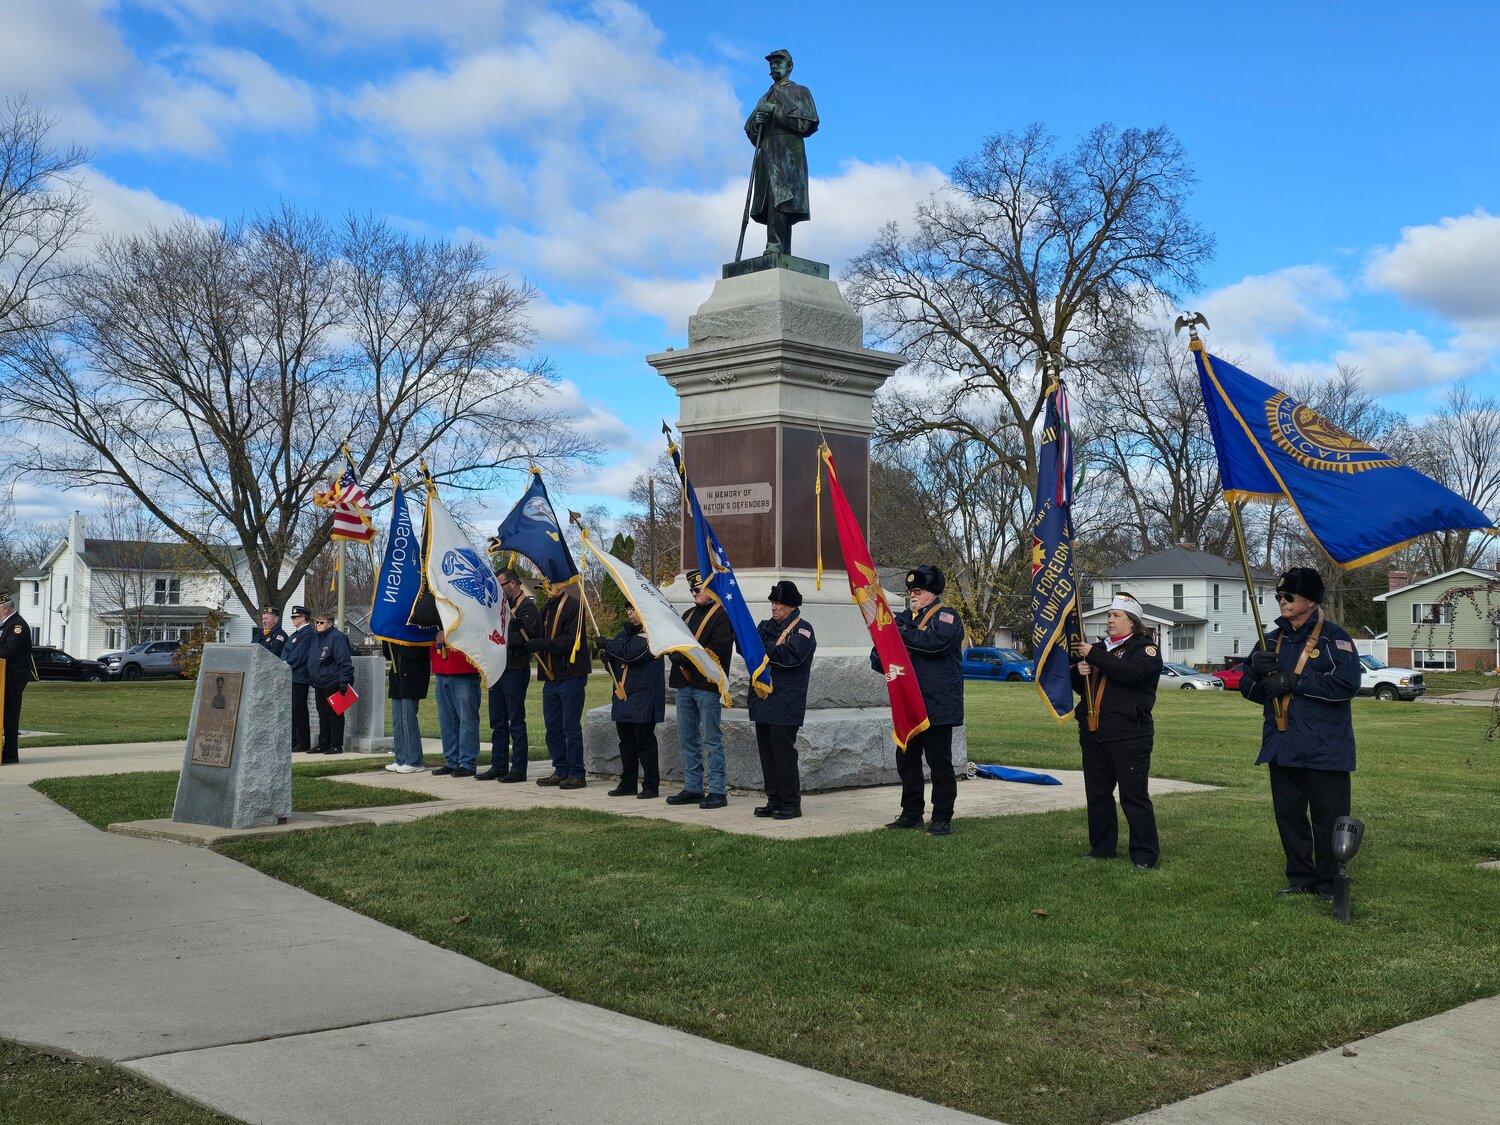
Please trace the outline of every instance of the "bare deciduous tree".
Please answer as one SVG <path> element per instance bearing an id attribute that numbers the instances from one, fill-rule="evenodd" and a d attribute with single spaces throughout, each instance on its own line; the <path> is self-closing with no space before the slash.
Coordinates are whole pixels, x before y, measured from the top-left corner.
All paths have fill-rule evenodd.
<path id="1" fill-rule="evenodd" d="M 1467 384 L 1460 383 L 1449 388 L 1438 411 L 1415 431 L 1413 464 L 1494 518 L 1500 518 L 1500 398 L 1476 394 Z M 1476 567 L 1494 550 L 1494 538 L 1474 531 L 1446 531 L 1425 537 L 1416 549 L 1416 565 L 1432 575 L 1463 567 Z"/>
<path id="2" fill-rule="evenodd" d="M 624 516 L 623 525 L 634 541 L 636 568 L 659 583 L 686 568 L 696 568 L 697 561 L 690 551 L 686 564 L 682 557 L 682 513 L 683 497 L 681 483 L 669 454 L 663 453 L 652 466 L 649 472 L 637 475 L 629 487 L 628 498 L 634 507 Z"/>

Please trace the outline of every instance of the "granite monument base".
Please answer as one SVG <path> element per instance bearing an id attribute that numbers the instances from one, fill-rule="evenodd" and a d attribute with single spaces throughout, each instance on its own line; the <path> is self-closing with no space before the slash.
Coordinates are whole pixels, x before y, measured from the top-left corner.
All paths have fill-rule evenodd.
<path id="1" fill-rule="evenodd" d="M 291 814 L 291 683 L 289 666 L 260 646 L 213 644 L 204 647 L 172 820 L 239 829 L 283 823 Z"/>
<path id="2" fill-rule="evenodd" d="M 356 655 L 353 659 L 355 676 L 354 687 L 360 700 L 345 713 L 345 737 L 344 746 L 347 751 L 373 753 L 394 751 L 394 738 L 386 734 L 387 704 L 387 665 L 383 656 L 366 656 Z"/>

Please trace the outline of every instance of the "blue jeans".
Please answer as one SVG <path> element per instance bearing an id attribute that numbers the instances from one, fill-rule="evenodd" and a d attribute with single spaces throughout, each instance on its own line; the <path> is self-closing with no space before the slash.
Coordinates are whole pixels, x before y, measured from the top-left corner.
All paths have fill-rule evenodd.
<path id="1" fill-rule="evenodd" d="M 555 775 L 561 778 L 584 778 L 582 723 L 586 680 L 580 677 L 568 680 L 543 682 L 542 697 L 547 744 Z"/>
<path id="2" fill-rule="evenodd" d="M 422 739 L 418 717 L 419 699 L 391 699 L 391 707 L 393 734 L 395 745 L 395 765 L 423 765 L 423 752 Z"/>
<path id="3" fill-rule="evenodd" d="M 480 682 L 478 674 L 440 674 L 434 674 L 442 748 L 445 764 L 451 768 L 476 769 L 479 749 L 479 704 Z"/>
<path id="4" fill-rule="evenodd" d="M 727 790 L 725 755 L 721 729 L 722 700 L 716 691 L 687 687 L 677 688 L 676 709 L 679 740 L 684 759 L 684 790 L 690 792 L 709 792 L 723 795 Z M 704 789 L 703 751 L 706 747 L 708 763 L 708 790 Z"/>
<path id="5" fill-rule="evenodd" d="M 527 773 L 529 748 L 525 704 L 525 698 L 530 678 L 529 668 L 507 670 L 488 690 L 489 719 L 492 730 L 492 769 L 504 769 L 524 777 Z"/>

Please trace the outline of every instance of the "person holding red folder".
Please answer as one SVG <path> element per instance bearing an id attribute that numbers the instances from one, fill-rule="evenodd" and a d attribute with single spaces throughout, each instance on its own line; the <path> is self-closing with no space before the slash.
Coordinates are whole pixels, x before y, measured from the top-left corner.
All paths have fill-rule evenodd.
<path id="1" fill-rule="evenodd" d="M 311 753 L 338 754 L 343 752 L 345 721 L 343 710 L 334 708 L 331 699 L 351 686 L 354 676 L 352 653 L 347 637 L 333 625 L 332 615 L 320 613 L 314 617 L 315 638 L 308 663 L 319 717 L 318 743 Z"/>

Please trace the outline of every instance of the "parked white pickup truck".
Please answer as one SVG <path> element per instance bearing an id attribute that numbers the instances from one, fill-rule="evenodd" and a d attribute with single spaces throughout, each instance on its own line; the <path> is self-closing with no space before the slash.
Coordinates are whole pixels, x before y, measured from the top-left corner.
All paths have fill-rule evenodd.
<path id="1" fill-rule="evenodd" d="M 1426 692 L 1423 673 L 1405 668 L 1387 666 L 1376 657 L 1365 654 L 1359 657 L 1363 665 L 1360 695 L 1373 695 L 1377 700 L 1388 701 L 1397 700 L 1412 701 Z"/>

